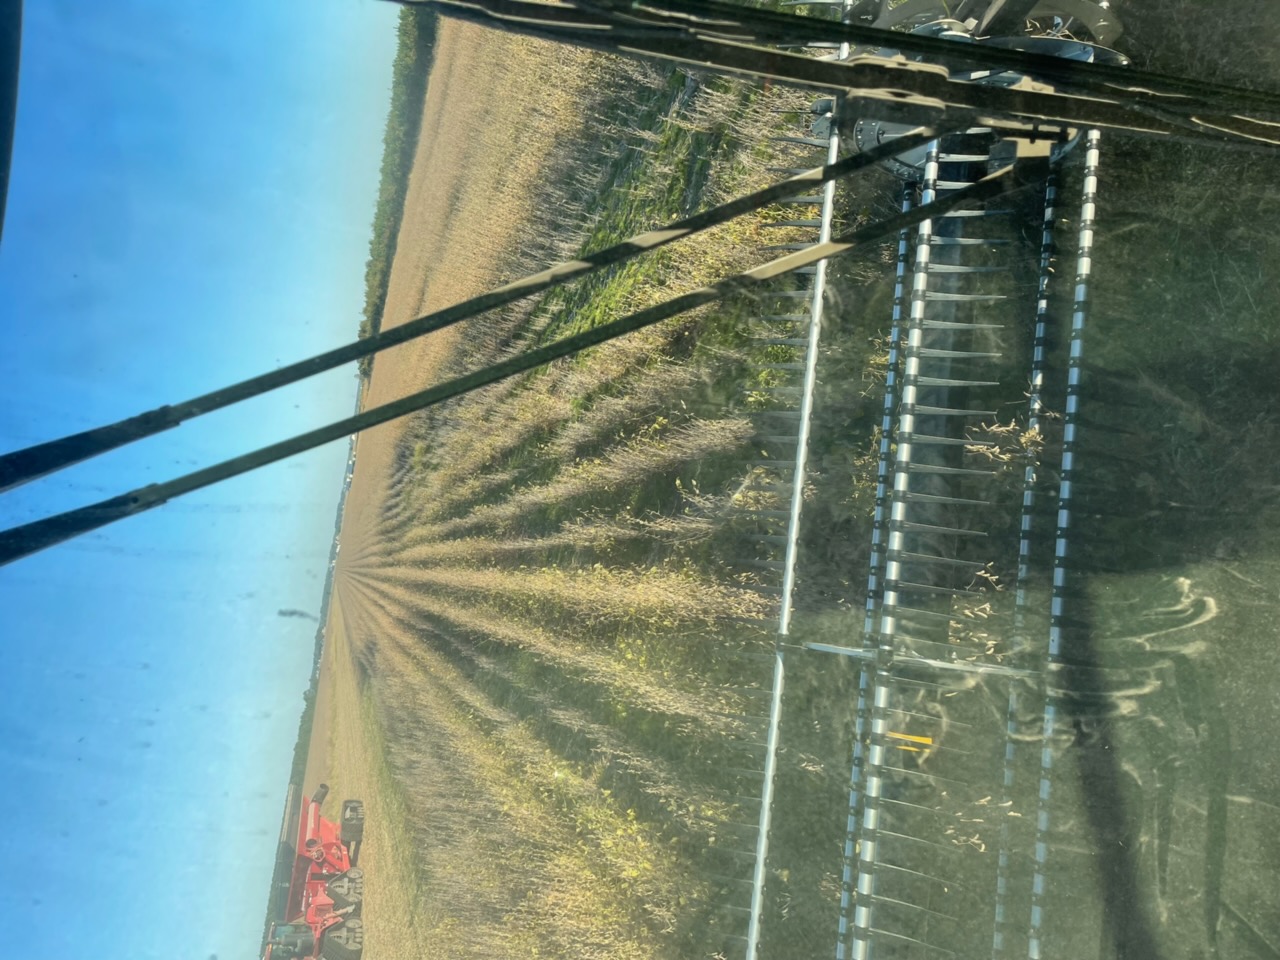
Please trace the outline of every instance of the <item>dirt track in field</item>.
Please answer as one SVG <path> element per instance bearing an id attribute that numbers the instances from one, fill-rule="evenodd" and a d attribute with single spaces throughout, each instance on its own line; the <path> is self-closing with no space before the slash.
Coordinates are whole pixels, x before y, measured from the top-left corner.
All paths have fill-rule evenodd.
<path id="1" fill-rule="evenodd" d="M 321 780 L 330 783 L 331 792 L 323 807 L 325 815 L 337 820 L 343 799 L 359 798 L 365 801 L 367 825 L 358 863 L 370 878 L 362 911 L 368 938 L 366 956 L 388 960 L 409 960 L 423 956 L 421 941 L 414 928 L 415 909 L 411 896 L 413 876 L 405 861 L 397 828 L 400 819 L 380 788 L 378 740 L 369 733 L 366 700 L 355 673 L 342 667 L 353 662 L 348 639 L 349 596 L 341 589 L 332 606 L 328 629 L 328 642 L 317 701 L 317 711 L 305 785 L 309 791 Z"/>
<path id="2" fill-rule="evenodd" d="M 536 181 L 561 129 L 574 119 L 572 92 L 559 85 L 563 99 L 536 110 L 546 129 L 521 129 L 529 107 L 519 95 L 493 96 L 494 91 L 538 90 L 548 71 L 564 76 L 583 55 L 445 20 L 441 24 L 435 61 L 423 107 L 422 134 L 412 170 L 382 322 L 387 328 L 478 294 L 506 280 L 501 264 L 512 259 L 522 226 L 536 202 Z M 347 500 L 319 685 L 304 787 L 309 792 L 321 781 L 332 787 L 324 812 L 336 816 L 345 797 L 363 798 L 369 821 L 361 864 L 370 878 L 364 910 L 368 960 L 383 960 L 438 955 L 445 918 L 431 916 L 418 897 L 405 816 L 391 796 L 381 729 L 375 718 L 376 684 L 366 683 L 371 666 L 382 666 L 370 641 L 379 628 L 360 583 L 380 561 L 379 520 L 404 423 L 400 420 L 366 432 L 359 437 L 355 472 Z M 440 380 L 442 367 L 467 331 L 455 328 L 403 345 L 377 358 L 362 400 L 367 410 Z"/>
<path id="3" fill-rule="evenodd" d="M 525 89 L 536 90 L 546 68 L 562 72 L 581 54 L 447 20 L 440 27 L 437 53 L 423 109 L 422 134 L 411 174 L 383 320 L 386 329 L 484 292 L 506 279 L 501 264 L 509 259 L 536 201 L 536 183 L 562 126 L 573 121 L 572 96 L 563 96 L 564 104 L 540 109 L 546 130 L 529 127 Z M 395 422 L 362 434 L 342 535 L 344 562 L 357 563 L 373 549 L 373 533 L 403 422 Z M 377 406 L 436 381 L 440 365 L 466 331 L 455 327 L 401 346 L 377 357 L 364 399 L 365 407 Z"/>
<path id="4" fill-rule="evenodd" d="M 518 39 L 494 35 L 479 28 L 446 20 L 441 25 L 435 62 L 423 108 L 422 135 L 412 171 L 383 320 L 387 328 L 483 292 L 500 281 L 496 261 L 514 243 L 517 225 L 532 203 L 531 181 L 512 178 L 513 164 L 534 171 L 542 152 L 532 138 L 478 136 L 475 129 L 513 129 L 521 108 L 514 99 L 489 103 L 494 77 L 487 67 L 511 59 L 508 48 L 522 44 Z M 377 518 L 403 425 L 401 420 L 365 432 L 358 440 L 356 467 L 346 505 L 337 578 L 375 553 Z M 444 330 L 378 356 L 362 402 L 367 409 L 431 384 L 463 331 Z M 308 790 L 327 776 L 331 686 L 330 673 L 346 666 L 335 661 L 331 646 L 322 660 L 320 691 L 305 784 Z M 334 604 L 327 629 L 331 636 L 340 621 L 339 605 Z"/>

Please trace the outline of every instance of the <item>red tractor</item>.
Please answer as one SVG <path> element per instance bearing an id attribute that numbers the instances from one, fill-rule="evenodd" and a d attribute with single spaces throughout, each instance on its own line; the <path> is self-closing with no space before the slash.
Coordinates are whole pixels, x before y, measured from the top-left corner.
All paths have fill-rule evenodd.
<path id="1" fill-rule="evenodd" d="M 292 815 L 284 827 L 284 839 L 292 851 L 292 871 L 281 921 L 270 925 L 263 960 L 355 960 L 362 955 L 364 934 L 361 912 L 364 888 L 363 872 L 356 866 L 363 834 L 364 820 L 363 802 L 347 799 L 342 805 L 341 822 L 337 824 L 321 816 L 320 807 L 328 793 L 328 786 L 322 783 L 311 798 L 303 798 L 295 829 L 291 829 Z"/>

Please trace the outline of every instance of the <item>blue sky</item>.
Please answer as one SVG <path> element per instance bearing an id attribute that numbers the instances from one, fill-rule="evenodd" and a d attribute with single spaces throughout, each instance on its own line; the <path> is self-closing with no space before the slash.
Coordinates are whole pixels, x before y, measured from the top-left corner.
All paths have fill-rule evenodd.
<path id="1" fill-rule="evenodd" d="M 187 397 L 347 341 L 358 327 L 398 8 L 370 0 L 115 0 L 110 4 L 27 0 L 13 174 L 0 258 L 0 370 L 9 400 L 0 409 L 0 448 L 13 449 Z M 22 878 L 12 895 L 6 953 L 29 960 L 83 957 L 177 960 L 252 956 L 257 950 L 294 737 L 310 668 L 315 622 L 276 615 L 282 607 L 318 612 L 347 447 L 340 443 L 208 490 L 0 570 L 4 625 L 0 635 L 0 765 L 12 818 L 0 837 L 6 863 L 22 865 Z M 355 395 L 354 370 L 343 369 L 2 496 L 0 521 L 8 526 L 202 466 L 350 413 Z"/>

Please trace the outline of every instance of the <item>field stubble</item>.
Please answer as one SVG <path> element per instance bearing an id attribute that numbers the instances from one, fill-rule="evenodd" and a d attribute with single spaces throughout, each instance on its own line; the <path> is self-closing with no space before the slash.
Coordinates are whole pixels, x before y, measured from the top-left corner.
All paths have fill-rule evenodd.
<path id="1" fill-rule="evenodd" d="M 362 437 L 339 574 L 354 678 L 347 715 L 362 718 L 383 768 L 352 756 L 336 778 L 373 777 L 391 830 L 369 853 L 402 857 L 386 888 L 415 926 L 400 933 L 433 954 L 452 956 L 683 957 L 730 955 L 742 930 L 755 803 L 776 572 L 759 563 L 780 531 L 742 520 L 741 505 L 778 511 L 788 494 L 766 461 L 784 458 L 766 418 L 787 406 L 785 366 L 801 359 L 793 344 L 759 345 L 761 302 L 727 302 Z M 800 94 L 675 75 L 444 23 L 388 299 L 386 326 L 762 184 L 800 155 L 766 137 L 797 123 Z M 1112 563 L 1126 562 L 1124 597 L 1142 575 L 1255 554 L 1273 526 L 1241 520 L 1275 515 L 1266 457 L 1222 452 L 1210 439 L 1250 395 L 1252 449 L 1275 447 L 1277 417 L 1261 383 L 1271 366 L 1242 361 L 1239 346 L 1272 329 L 1274 237 L 1220 223 L 1234 254 L 1225 260 L 1187 219 L 1202 208 L 1181 201 L 1202 180 L 1225 193 L 1240 184 L 1214 177 L 1201 156 L 1196 175 L 1170 168 L 1133 162 L 1112 173 L 1108 196 L 1187 228 L 1157 270 L 1143 244 L 1120 252 L 1102 231 L 1097 317 L 1138 316 L 1157 296 L 1134 277 L 1195 286 L 1168 320 L 1181 335 L 1152 338 L 1140 324 L 1119 325 L 1090 346 L 1090 389 L 1104 395 L 1093 409 L 1129 418 L 1124 460 L 1089 439 L 1104 501 L 1126 489 L 1127 516 L 1092 524 Z M 841 643 L 860 622 L 892 256 L 888 246 L 833 264 L 832 336 L 826 339 L 800 570 L 806 601 L 826 604 L 820 639 Z M 765 224 L 804 215 L 804 207 L 775 208 L 378 359 L 366 401 L 379 402 L 443 376 L 668 298 L 747 265 L 760 247 L 799 236 Z M 812 955 L 834 931 L 841 861 L 830 814 L 846 802 L 853 673 L 843 663 L 789 678 L 788 751 L 781 758 L 778 829 L 769 879 L 771 955 Z M 1001 440 L 999 497 L 1017 497 L 1022 459 L 1041 450 L 1014 422 L 982 436 Z M 889 209 L 894 185 L 875 175 L 842 205 L 845 227 Z M 1145 366 L 1115 392 L 1105 373 L 1136 358 Z M 1237 758 L 1237 775 L 1261 780 L 1271 768 L 1255 755 Z M 1217 340 L 1207 343 L 1191 312 L 1214 318 Z M 1252 688 L 1228 672 L 1223 682 L 1247 698 Z M 1253 184 L 1257 170 L 1239 160 L 1241 177 Z"/>
<path id="2" fill-rule="evenodd" d="M 777 608 L 761 574 L 731 558 L 760 554 L 736 510 L 751 479 L 757 404 L 737 390 L 756 347 L 749 303 L 726 303 L 361 436 L 338 569 L 348 671 L 377 760 L 363 760 L 396 818 L 387 841 L 401 859 L 387 895 L 411 906 L 412 927 L 397 934 L 432 956 L 715 957 L 740 933 L 767 675 L 768 623 Z M 787 147 L 769 143 L 764 134 L 796 120 L 776 111 L 804 107 L 797 93 L 659 71 L 584 53 L 443 22 L 383 320 L 384 327 L 773 180 L 768 166 L 791 162 Z M 364 403 L 379 403 L 437 379 L 669 297 L 751 264 L 762 245 L 791 238 L 761 225 L 795 213 L 774 209 L 376 359 Z"/>

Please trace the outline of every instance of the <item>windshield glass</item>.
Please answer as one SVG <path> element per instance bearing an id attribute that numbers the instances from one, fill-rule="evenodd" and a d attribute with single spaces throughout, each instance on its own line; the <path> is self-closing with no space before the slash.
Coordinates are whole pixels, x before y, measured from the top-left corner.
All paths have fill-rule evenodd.
<path id="1" fill-rule="evenodd" d="M 14 817 L 3 845 L 27 871 L 15 897 L 14 956 L 129 958 L 327 957 L 802 958 L 1275 958 L 1280 952 L 1273 656 L 1280 561 L 1276 139 L 1280 94 L 1273 5 L 1040 0 L 777 3 L 290 3 L 26 5 L 0 274 L 10 401 L 0 419 L 0 595 L 7 609 L 0 722 Z"/>

